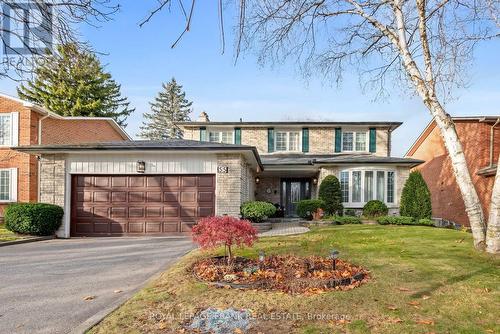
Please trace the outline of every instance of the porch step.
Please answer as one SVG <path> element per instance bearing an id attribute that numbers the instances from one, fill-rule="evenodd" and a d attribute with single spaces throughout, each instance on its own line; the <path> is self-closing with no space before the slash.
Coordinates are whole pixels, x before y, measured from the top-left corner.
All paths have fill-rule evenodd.
<path id="1" fill-rule="evenodd" d="M 252 226 L 257 230 L 257 234 L 258 233 L 266 232 L 272 229 L 272 223 L 270 222 L 263 222 L 259 223 L 252 223 Z"/>
<path id="2" fill-rule="evenodd" d="M 270 218 L 266 221 L 273 223 L 300 223 L 305 221 L 301 218 Z"/>

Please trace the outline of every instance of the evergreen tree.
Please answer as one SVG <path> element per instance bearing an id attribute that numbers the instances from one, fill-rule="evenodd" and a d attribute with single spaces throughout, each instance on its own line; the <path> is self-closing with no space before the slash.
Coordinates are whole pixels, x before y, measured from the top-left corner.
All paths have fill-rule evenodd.
<path id="1" fill-rule="evenodd" d="M 109 73 L 105 72 L 103 67 L 96 55 L 89 52 L 80 50 L 76 44 L 58 45 L 56 54 L 49 51 L 47 56 L 37 62 L 34 71 L 34 78 L 26 83 L 19 86 L 17 91 L 20 98 L 40 105 L 57 114 L 64 116 L 110 117 L 116 120 L 119 125 L 126 126 L 124 122 L 127 117 L 134 109 L 130 109 L 128 99 L 121 96 L 121 86 L 114 81 Z"/>
<path id="2" fill-rule="evenodd" d="M 327 215 L 336 215 L 334 214 L 343 215 L 342 195 L 339 181 L 337 177 L 333 175 L 329 175 L 324 178 L 320 185 L 319 190 L 319 199 L 323 200 L 324 204 L 324 210 Z"/>
<path id="3" fill-rule="evenodd" d="M 185 93 L 173 77 L 170 82 L 166 84 L 162 84 L 162 91 L 160 91 L 154 101 L 150 103 L 151 107 L 151 113 L 144 113 L 144 119 L 143 124 L 140 128 L 140 136 L 152 140 L 162 140 L 172 138 L 182 138 L 182 131 L 174 124 L 178 122 L 190 120 L 189 114 L 192 110 L 190 108 L 192 103 L 185 98 Z"/>
<path id="4" fill-rule="evenodd" d="M 432 207 L 430 193 L 427 185 L 420 172 L 415 171 L 410 173 L 409 177 L 404 186 L 402 191 L 400 207 L 400 215 L 414 217 L 416 220 L 425 218 L 430 219 L 432 215 Z"/>

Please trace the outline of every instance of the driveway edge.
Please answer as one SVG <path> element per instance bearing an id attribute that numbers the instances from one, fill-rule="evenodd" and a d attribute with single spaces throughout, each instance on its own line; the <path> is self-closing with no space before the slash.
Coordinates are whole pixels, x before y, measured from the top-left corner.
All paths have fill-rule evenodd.
<path id="1" fill-rule="evenodd" d="M 40 241 L 50 240 L 56 238 L 53 236 L 47 236 L 43 237 L 39 237 L 29 238 L 17 240 L 8 241 L 4 242 L 0 242 L 0 247 L 8 246 L 13 245 L 27 243 L 35 242 Z"/>
<path id="2" fill-rule="evenodd" d="M 166 268 L 162 268 L 147 279 L 136 288 L 128 292 L 123 294 L 122 297 L 113 303 L 107 308 L 95 314 L 89 318 L 69 332 L 69 334 L 83 334 L 98 324 L 108 315 L 117 309 L 130 299 L 139 291 L 147 285 L 161 276 L 162 273 L 176 263 L 183 257 L 197 248 L 195 248 L 187 251 L 177 258 L 171 263 L 166 266 Z"/>

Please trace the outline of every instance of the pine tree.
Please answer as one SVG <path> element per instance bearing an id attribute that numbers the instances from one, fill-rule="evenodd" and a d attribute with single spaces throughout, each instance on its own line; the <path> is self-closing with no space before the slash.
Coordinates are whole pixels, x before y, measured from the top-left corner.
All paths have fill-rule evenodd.
<path id="1" fill-rule="evenodd" d="M 120 92 L 121 86 L 113 80 L 111 74 L 106 72 L 95 54 L 80 50 L 76 44 L 58 45 L 56 54 L 49 52 L 44 59 L 37 62 L 34 71 L 34 78 L 26 83 L 19 86 L 17 91 L 20 98 L 40 105 L 57 114 L 64 116 L 110 117 L 116 120 L 119 125 L 126 126 L 125 119 L 135 110 L 130 108 L 126 97 L 122 97 Z"/>
<path id="2" fill-rule="evenodd" d="M 170 82 L 166 84 L 162 84 L 162 91 L 160 91 L 154 101 L 150 103 L 151 107 L 151 113 L 144 113 L 144 119 L 143 124 L 140 128 L 140 136 L 152 140 L 162 140 L 172 138 L 182 138 L 182 131 L 174 124 L 178 122 L 190 120 L 189 114 L 192 110 L 190 108 L 192 103 L 185 98 L 185 93 L 173 77 Z"/>
<path id="3" fill-rule="evenodd" d="M 416 171 L 410 173 L 409 177 L 404 186 L 402 191 L 400 207 L 400 215 L 413 217 L 416 219 L 421 219 L 425 218 L 430 219 L 432 215 L 432 208 L 430 192 L 427 185 L 420 172 Z"/>

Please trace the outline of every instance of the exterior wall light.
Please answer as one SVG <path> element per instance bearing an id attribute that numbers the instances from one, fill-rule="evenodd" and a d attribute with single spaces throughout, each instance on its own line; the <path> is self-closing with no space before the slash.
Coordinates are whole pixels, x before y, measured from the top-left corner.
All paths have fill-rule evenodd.
<path id="1" fill-rule="evenodd" d="M 339 251 L 338 251 L 334 249 L 333 249 L 330 254 L 330 258 L 332 259 L 333 263 L 333 270 L 336 270 L 336 261 L 338 257 L 339 253 Z"/>
<path id="2" fill-rule="evenodd" d="M 313 180 L 312 180 L 314 185 L 317 185 L 318 181 L 318 179 L 317 178 L 313 178 Z"/>
<path id="3" fill-rule="evenodd" d="M 136 171 L 139 173 L 145 173 L 145 161 L 137 161 L 136 166 Z"/>
<path id="4" fill-rule="evenodd" d="M 255 183 L 258 184 L 260 183 L 260 178 L 259 177 L 255 177 Z"/>

